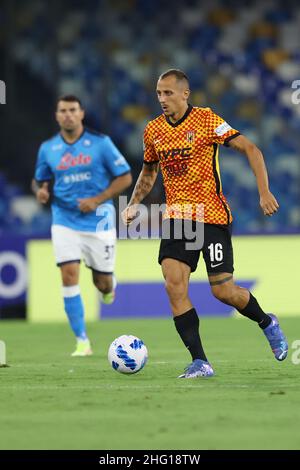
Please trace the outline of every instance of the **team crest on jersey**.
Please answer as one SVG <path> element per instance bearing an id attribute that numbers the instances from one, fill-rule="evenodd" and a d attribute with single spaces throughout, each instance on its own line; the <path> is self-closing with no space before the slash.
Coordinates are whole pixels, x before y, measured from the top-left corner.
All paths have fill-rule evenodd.
<path id="1" fill-rule="evenodd" d="M 186 134 L 186 139 L 189 143 L 193 143 L 195 139 L 195 131 L 187 131 Z"/>

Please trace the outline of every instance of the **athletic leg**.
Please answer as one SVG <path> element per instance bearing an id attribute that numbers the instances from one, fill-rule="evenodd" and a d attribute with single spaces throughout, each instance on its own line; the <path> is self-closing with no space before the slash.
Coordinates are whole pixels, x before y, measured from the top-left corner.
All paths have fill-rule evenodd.
<path id="1" fill-rule="evenodd" d="M 80 294 L 79 279 L 79 271 L 81 255 L 80 240 L 78 232 L 64 226 L 52 225 L 52 239 L 55 256 L 57 264 L 60 268 L 63 288 L 62 286 L 65 311 L 67 315 L 71 328 L 77 340 L 77 348 L 74 355 L 88 355 L 91 353 L 90 344 L 86 334 L 86 329 L 84 319 L 84 309 L 82 299 Z"/>
<path id="2" fill-rule="evenodd" d="M 109 304 L 113 303 L 115 296 L 116 280 L 114 275 L 113 274 L 99 273 L 98 271 L 92 270 L 93 282 L 95 286 L 99 291 L 102 295 L 102 302 L 105 304 Z"/>
<path id="3" fill-rule="evenodd" d="M 254 296 L 246 289 L 235 284 L 233 280 L 233 250 L 231 238 L 231 226 L 205 225 L 205 243 L 203 253 L 205 261 L 212 292 L 217 299 L 226 304 L 233 306 L 244 316 L 257 323 L 263 331 L 270 344 L 276 359 L 282 360 L 286 357 L 288 347 L 284 335 L 279 326 L 277 318 L 264 312 Z"/>
<path id="4" fill-rule="evenodd" d="M 72 263 L 66 263 L 60 266 L 62 278 L 63 286 L 64 307 L 72 330 L 77 340 L 77 347 L 72 356 L 86 356 L 92 354 L 90 343 L 86 333 L 86 328 L 84 318 L 84 309 L 79 286 L 79 263 L 70 262 Z"/>
<path id="5" fill-rule="evenodd" d="M 264 312 L 255 298 L 248 290 L 234 284 L 232 273 L 222 273 L 215 275 L 210 275 L 209 280 L 213 294 L 217 299 L 226 304 L 231 305 L 237 309 L 240 313 L 258 324 L 263 331 L 268 340 L 275 357 L 278 360 L 283 360 L 287 357 L 288 345 L 286 339 L 279 325 L 278 320 L 275 316 L 271 314 L 269 315 Z"/>
<path id="6" fill-rule="evenodd" d="M 80 233 L 82 250 L 84 259 L 87 266 L 92 269 L 92 276 L 94 285 L 102 295 L 101 298 L 102 302 L 106 304 L 110 304 L 113 302 L 115 297 L 116 281 L 114 274 L 116 243 L 116 233 L 114 229 L 111 230 L 93 233 Z"/>
<path id="7" fill-rule="evenodd" d="M 173 313 L 175 326 L 178 333 L 186 347 L 189 351 L 192 357 L 192 363 L 181 377 L 184 378 L 191 378 L 199 376 L 208 376 L 213 375 L 213 371 L 208 362 L 202 346 L 199 331 L 199 319 L 197 313 L 190 300 L 188 294 L 188 287 L 191 268 L 186 264 L 175 259 L 166 258 L 161 261 L 162 269 L 165 280 L 165 284 Z"/>

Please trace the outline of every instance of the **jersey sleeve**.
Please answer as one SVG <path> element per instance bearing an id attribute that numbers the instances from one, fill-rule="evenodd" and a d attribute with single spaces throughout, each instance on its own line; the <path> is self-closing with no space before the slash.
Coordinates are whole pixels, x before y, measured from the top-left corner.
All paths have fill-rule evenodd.
<path id="1" fill-rule="evenodd" d="M 131 169 L 128 163 L 125 158 L 114 144 L 110 137 L 106 136 L 105 138 L 104 153 L 103 151 L 104 159 L 104 163 L 106 167 L 109 172 L 113 177 L 117 177 L 122 175 L 131 171 Z"/>
<path id="2" fill-rule="evenodd" d="M 239 131 L 233 128 L 222 118 L 213 112 L 210 108 L 205 108 L 205 126 L 207 130 L 210 141 L 213 143 L 221 144 L 227 146 L 230 140 L 240 135 Z"/>
<path id="3" fill-rule="evenodd" d="M 39 147 L 38 155 L 35 169 L 35 173 L 34 177 L 36 181 L 47 181 L 52 179 L 53 175 L 51 169 L 48 164 L 47 162 L 45 149 L 43 144 Z"/>
<path id="4" fill-rule="evenodd" d="M 149 124 L 145 127 L 144 134 L 143 144 L 144 156 L 144 163 L 151 163 L 158 162 L 159 160 L 158 156 L 155 150 L 153 139 L 151 136 L 151 133 L 149 128 Z"/>

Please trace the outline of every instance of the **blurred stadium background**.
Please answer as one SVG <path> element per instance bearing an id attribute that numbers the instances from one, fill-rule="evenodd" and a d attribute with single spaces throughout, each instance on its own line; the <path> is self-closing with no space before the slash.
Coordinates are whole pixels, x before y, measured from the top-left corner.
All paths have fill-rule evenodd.
<path id="1" fill-rule="evenodd" d="M 280 204 L 280 211 L 272 218 L 264 218 L 260 211 L 255 180 L 245 158 L 225 148 L 221 150 L 220 161 L 224 191 L 233 209 L 237 275 L 241 283 L 252 287 L 267 308 L 278 307 L 279 313 L 295 314 L 300 311 L 297 293 L 297 274 L 293 271 L 299 259 L 300 209 L 300 103 L 292 103 L 293 82 L 300 79 L 300 8 L 298 2 L 289 0 L 256 2 L 186 0 L 175 4 L 161 0 L 71 0 L 49 3 L 37 0 L 2 0 L 0 8 L 0 79 L 6 83 L 6 105 L 1 105 L 0 174 L 0 318 L 28 317 L 35 321 L 64 320 L 59 284 L 59 274 L 55 267 L 49 240 L 51 219 L 49 208 L 40 208 L 29 190 L 39 144 L 57 131 L 53 113 L 56 97 L 64 92 L 80 95 L 86 110 L 86 125 L 109 134 L 130 162 L 135 181 L 142 165 L 142 135 L 145 124 L 160 112 L 155 95 L 156 79 L 161 72 L 171 67 L 182 68 L 189 76 L 193 93 L 191 101 L 195 106 L 209 106 L 262 148 L 268 167 L 272 190 Z M 159 269 L 156 264 L 157 242 L 121 241 L 116 272 L 119 278 L 118 302 L 112 310 L 102 311 L 103 316 L 169 315 Z M 201 313 L 227 315 L 233 314 L 228 308 L 211 299 L 205 281 L 203 266 L 193 280 L 192 293 Z M 89 320 L 99 315 L 98 299 L 89 281 L 89 273 L 84 273 L 82 281 Z M 147 200 L 148 204 L 165 200 L 160 180 Z M 132 307 L 130 293 L 136 282 L 142 283 L 141 300 Z M 153 300 L 146 313 L 142 298 L 145 294 Z M 283 271 L 289 277 L 289 281 L 283 281 Z"/>

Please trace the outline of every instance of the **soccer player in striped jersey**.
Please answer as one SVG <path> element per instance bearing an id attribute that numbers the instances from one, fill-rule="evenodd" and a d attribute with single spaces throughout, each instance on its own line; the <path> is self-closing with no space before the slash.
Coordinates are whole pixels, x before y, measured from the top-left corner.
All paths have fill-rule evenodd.
<path id="1" fill-rule="evenodd" d="M 268 177 L 262 153 L 255 145 L 210 109 L 192 106 L 188 101 L 190 93 L 188 78 L 184 72 L 173 68 L 160 76 L 157 85 L 157 96 L 163 112 L 160 116 L 148 123 L 144 133 L 144 163 L 128 206 L 122 214 L 124 222 L 128 224 L 136 217 L 137 209 L 135 205 L 140 203 L 151 190 L 154 184 L 160 167 L 166 195 L 166 211 L 164 215 L 163 227 L 168 223 L 171 235 L 161 239 L 159 258 L 174 319 L 176 329 L 192 357 L 192 362 L 180 377 L 189 378 L 214 375 L 213 369 L 206 356 L 199 334 L 199 319 L 188 295 L 189 275 L 196 270 L 200 254 L 202 251 L 212 293 L 219 300 L 234 307 L 243 315 L 257 323 L 267 337 L 276 359 L 280 361 L 287 357 L 288 344 L 275 315 L 265 313 L 254 296 L 246 289 L 235 284 L 233 277 L 233 251 L 231 239 L 232 214 L 228 203 L 223 193 L 218 162 L 219 144 L 229 146 L 246 155 L 256 178 L 260 199 L 260 206 L 265 216 L 271 216 L 276 213 L 279 207 L 277 200 L 269 190 Z M 192 240 L 183 233 L 179 240 L 176 232 L 179 222 L 191 221 L 194 232 L 203 233 L 203 244 L 201 248 L 188 249 L 186 244 Z"/>

